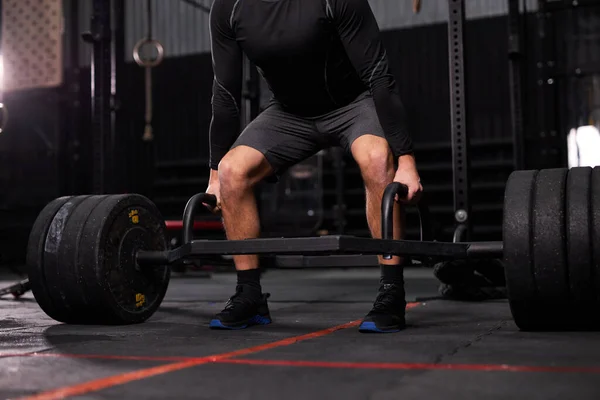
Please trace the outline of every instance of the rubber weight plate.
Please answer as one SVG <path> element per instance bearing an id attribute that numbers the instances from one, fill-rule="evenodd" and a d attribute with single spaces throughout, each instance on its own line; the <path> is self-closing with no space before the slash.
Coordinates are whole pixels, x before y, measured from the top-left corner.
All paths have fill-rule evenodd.
<path id="1" fill-rule="evenodd" d="M 568 273 L 571 327 L 575 329 L 591 327 L 597 321 L 598 317 L 594 312 L 594 287 L 592 279 L 592 238 L 590 234 L 592 220 L 590 212 L 591 184 L 591 178 L 592 168 L 586 167 L 577 167 L 569 170 L 567 181 L 565 214 L 566 222 L 566 242 Z"/>
<path id="2" fill-rule="evenodd" d="M 161 251 L 167 249 L 166 230 L 164 220 L 158 210 L 152 202 L 143 196 L 128 194 L 109 196 L 99 203 L 89 215 L 84 224 L 77 252 L 77 264 L 79 268 L 79 274 L 88 293 L 87 302 L 94 319 L 84 321 L 105 324 L 120 324 L 139 323 L 148 319 L 158 308 L 164 297 L 169 283 L 170 269 L 166 266 L 138 268 L 135 257 L 138 250 L 152 250 Z"/>
<path id="3" fill-rule="evenodd" d="M 598 321 L 600 316 L 600 167 L 595 167 L 592 172 L 591 208 L 591 211 L 590 215 L 592 223 L 591 230 L 591 238 L 593 259 L 592 266 L 592 281 L 594 284 L 594 301 L 591 307 L 593 316 L 590 317 Z"/>
<path id="4" fill-rule="evenodd" d="M 43 311 L 49 316 L 54 319 L 61 318 L 61 313 L 57 309 L 49 295 L 44 272 L 44 251 L 46 239 L 50 226 L 55 216 L 65 203 L 73 197 L 68 196 L 55 199 L 46 205 L 38 215 L 33 225 L 29 236 L 26 255 L 26 264 L 28 276 L 32 292 L 37 302 Z"/>
<path id="5" fill-rule="evenodd" d="M 54 319 L 61 322 L 69 322 L 77 319 L 66 297 L 67 288 L 71 285 L 76 285 L 77 281 L 71 281 L 64 273 L 62 262 L 59 257 L 59 251 L 64 242 L 67 233 L 66 229 L 71 217 L 81 203 L 91 196 L 74 196 L 67 201 L 57 212 L 50 225 L 46 238 L 44 248 L 44 261 L 43 266 L 46 285 L 48 293 L 58 313 L 57 315 L 49 315 Z"/>
<path id="6" fill-rule="evenodd" d="M 107 196 L 99 195 L 82 197 L 65 221 L 61 239 L 56 252 L 56 263 L 53 267 L 47 266 L 47 281 L 57 282 L 54 287 L 59 288 L 60 300 L 65 310 L 65 316 L 60 322 L 81 324 L 93 320 L 93 313 L 89 313 L 91 303 L 88 298 L 88 294 L 85 282 L 82 278 L 81 269 L 87 266 L 78 264 L 77 255 L 79 251 L 83 228 L 86 221 L 93 211 Z"/>
<path id="7" fill-rule="evenodd" d="M 567 169 L 548 169 L 539 171 L 535 187 L 533 249 L 534 273 L 537 290 L 541 321 L 537 329 L 543 330 L 554 329 L 565 329 L 569 327 L 570 323 L 568 270 L 567 262 L 565 214 Z"/>
<path id="8" fill-rule="evenodd" d="M 535 182 L 539 171 L 514 171 L 509 177 L 506 183 L 503 211 L 503 247 L 507 291 L 511 312 L 517 326 L 523 330 L 533 330 L 539 323 L 537 319 L 538 315 L 537 294 L 533 271 L 533 253 L 532 249 L 533 231 L 533 206 Z"/>

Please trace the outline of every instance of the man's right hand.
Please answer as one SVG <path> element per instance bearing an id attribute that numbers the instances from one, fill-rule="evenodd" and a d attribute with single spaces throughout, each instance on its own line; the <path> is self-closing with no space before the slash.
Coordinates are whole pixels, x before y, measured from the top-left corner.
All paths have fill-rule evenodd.
<path id="1" fill-rule="evenodd" d="M 215 195 L 217 199 L 217 205 L 214 209 L 209 205 L 205 203 L 203 204 L 213 213 L 218 215 L 221 211 L 221 206 L 220 187 L 218 173 L 218 171 L 211 169 L 210 174 L 209 183 L 205 193 Z"/>

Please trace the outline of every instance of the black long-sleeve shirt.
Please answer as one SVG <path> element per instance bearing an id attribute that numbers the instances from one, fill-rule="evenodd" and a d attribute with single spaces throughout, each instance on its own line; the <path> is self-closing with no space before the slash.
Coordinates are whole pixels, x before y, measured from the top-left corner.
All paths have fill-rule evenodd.
<path id="1" fill-rule="evenodd" d="M 240 117 L 243 53 L 255 64 L 269 86 L 275 98 L 286 111 L 305 117 L 316 117 L 350 103 L 360 94 L 369 89 L 372 94 L 380 122 L 394 155 L 398 156 L 412 152 L 412 142 L 406 128 L 404 108 L 391 73 L 377 23 L 367 0 L 214 0 L 210 16 L 211 45 L 214 73 L 212 108 L 213 114 L 210 129 L 210 165 L 214 170 L 240 133 Z"/>

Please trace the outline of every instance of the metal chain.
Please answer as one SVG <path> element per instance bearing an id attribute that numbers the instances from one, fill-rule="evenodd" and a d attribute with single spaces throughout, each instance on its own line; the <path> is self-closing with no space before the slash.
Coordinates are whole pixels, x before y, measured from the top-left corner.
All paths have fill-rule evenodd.
<path id="1" fill-rule="evenodd" d="M 146 4 L 146 8 L 147 28 L 146 40 L 151 40 L 152 38 L 152 30 L 153 26 L 152 15 L 152 7 L 151 0 L 147 0 Z"/>

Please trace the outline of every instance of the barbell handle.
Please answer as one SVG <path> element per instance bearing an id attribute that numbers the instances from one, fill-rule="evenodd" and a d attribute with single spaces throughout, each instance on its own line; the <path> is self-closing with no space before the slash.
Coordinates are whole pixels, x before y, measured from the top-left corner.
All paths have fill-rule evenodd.
<path id="1" fill-rule="evenodd" d="M 188 201 L 185 207 L 183 217 L 183 244 L 189 244 L 193 239 L 193 233 L 194 221 L 198 208 L 206 204 L 214 208 L 217 206 L 217 199 L 215 195 L 204 193 L 200 193 L 191 197 Z"/>
<path id="2" fill-rule="evenodd" d="M 408 193 L 408 186 L 398 182 L 393 182 L 385 188 L 382 200 L 381 213 L 381 219 L 382 239 L 393 240 L 394 208 L 396 195 L 400 197 L 407 197 Z M 420 221 L 420 237 L 421 241 L 433 241 L 433 229 L 431 223 L 431 217 L 427 203 L 422 197 L 417 206 L 418 206 Z M 382 257 L 387 260 L 391 259 L 392 255 L 386 254 Z"/>
<path id="3" fill-rule="evenodd" d="M 393 182 L 386 187 L 383 195 L 381 209 L 381 219 L 382 239 L 389 240 L 393 239 L 393 222 L 395 199 L 396 195 L 400 197 L 406 197 L 408 194 L 408 186 L 398 182 Z M 382 257 L 387 260 L 391 259 L 393 255 L 386 254 Z"/>

